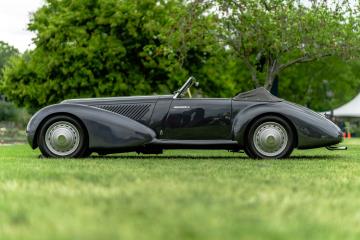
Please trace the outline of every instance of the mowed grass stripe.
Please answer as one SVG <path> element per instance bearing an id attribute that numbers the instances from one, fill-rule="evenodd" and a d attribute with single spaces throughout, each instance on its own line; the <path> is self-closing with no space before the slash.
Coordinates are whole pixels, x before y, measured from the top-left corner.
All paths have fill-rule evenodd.
<path id="1" fill-rule="evenodd" d="M 360 140 L 352 140 L 344 143 L 349 146 L 349 151 L 333 152 L 322 149 L 307 151 L 295 151 L 292 158 L 284 160 L 250 160 L 244 154 L 221 151 L 167 151 L 162 155 L 148 156 L 131 153 L 77 160 L 38 159 L 39 151 L 33 151 L 26 145 L 4 146 L 0 147 L 0 239 L 201 239 L 358 239 L 360 235 L 359 229 L 360 217 Z"/>

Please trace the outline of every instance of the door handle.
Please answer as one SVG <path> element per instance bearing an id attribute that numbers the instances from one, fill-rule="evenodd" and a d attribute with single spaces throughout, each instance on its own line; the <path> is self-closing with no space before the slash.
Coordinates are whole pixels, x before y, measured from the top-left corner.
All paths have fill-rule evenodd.
<path id="1" fill-rule="evenodd" d="M 177 109 L 189 109 L 192 107 L 188 106 L 175 106 L 172 108 Z"/>

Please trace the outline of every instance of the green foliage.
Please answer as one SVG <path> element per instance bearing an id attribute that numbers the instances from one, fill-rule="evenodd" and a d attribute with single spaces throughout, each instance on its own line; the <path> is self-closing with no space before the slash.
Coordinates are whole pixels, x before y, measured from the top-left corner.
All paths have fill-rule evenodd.
<path id="1" fill-rule="evenodd" d="M 223 52 L 221 53 L 215 54 L 215 56 L 208 59 L 202 68 L 197 69 L 193 71 L 200 81 L 200 88 L 202 96 L 219 97 L 228 98 L 236 95 L 236 93 L 253 89 L 250 74 L 244 66 L 235 55 L 230 52 Z"/>
<path id="2" fill-rule="evenodd" d="M 9 59 L 13 56 L 19 54 L 18 50 L 17 49 L 2 41 L 0 41 L 0 80 L 2 73 L 1 75 L 2 70 L 5 66 Z"/>
<path id="3" fill-rule="evenodd" d="M 337 0 L 332 4 L 327 4 L 325 0 L 308 2 L 304 1 L 284 0 L 271 1 L 267 0 L 188 0 L 47 0 L 46 4 L 34 14 L 29 29 L 37 34 L 35 40 L 36 48 L 10 60 L 9 65 L 5 70 L 0 89 L 8 99 L 20 106 L 24 106 L 32 110 L 69 98 L 157 94 L 169 93 L 177 89 L 189 75 L 193 75 L 201 81 L 201 89 L 196 93 L 201 96 L 222 97 L 230 97 L 240 91 L 249 90 L 255 86 L 272 87 L 274 77 L 278 77 L 281 97 L 310 107 L 316 110 L 323 110 L 333 108 L 354 96 L 360 88 L 357 57 L 359 45 L 358 5 L 351 5 L 345 0 Z"/>
<path id="4" fill-rule="evenodd" d="M 218 4 L 221 24 L 219 32 L 221 40 L 232 48 L 246 65 L 252 76 L 253 84 L 258 87 L 262 85 L 271 90 L 274 78 L 280 74 L 283 70 L 295 64 L 309 62 L 328 56 L 338 56 L 344 59 L 358 56 L 359 52 L 360 31 L 358 21 L 358 3 L 350 4 L 348 0 L 337 0 L 330 3 L 326 0 L 314 1 L 276 0 L 213 0 Z"/>
<path id="5" fill-rule="evenodd" d="M 349 101 L 360 92 L 360 61 L 345 62 L 338 58 L 332 57 L 309 64 L 305 64 L 297 65 L 284 71 L 281 77 L 279 87 L 280 96 L 292 101 L 319 111 L 323 111 L 335 108 Z"/>
<path id="6" fill-rule="evenodd" d="M 0 96 L 0 122 L 6 121 L 10 121 L 15 122 L 22 127 L 24 127 L 26 123 L 29 119 L 28 116 L 29 116 L 25 110 L 17 108 L 14 104 L 6 102 L 2 100 L 1 99 L 1 94 Z M 19 51 L 17 49 L 2 41 L 0 41 L 0 81 L 2 78 L 3 74 L 3 70 L 6 66 L 12 57 L 19 55 Z"/>
<path id="7" fill-rule="evenodd" d="M 3 121 L 15 121 L 16 119 L 17 113 L 17 109 L 13 104 L 2 101 L 0 101 L 0 122 Z"/>
<path id="8" fill-rule="evenodd" d="M 184 80 L 189 73 L 185 66 L 201 67 L 206 56 L 206 46 L 192 45 L 189 49 L 190 53 L 180 62 L 176 52 L 165 44 L 163 40 L 166 32 L 170 33 L 175 20 L 174 16 L 183 12 L 186 6 L 180 1 L 175 0 L 167 1 L 145 0 L 138 1 L 128 0 L 62 0 L 49 0 L 46 5 L 35 13 L 29 29 L 37 33 L 35 41 L 36 49 L 25 53 L 24 56 L 11 61 L 11 67 L 6 70 L 2 88 L 7 97 L 19 105 L 31 108 L 36 108 L 53 103 L 65 98 L 112 96 L 163 93 L 175 90 L 179 85 L 179 79 Z"/>
<path id="9" fill-rule="evenodd" d="M 17 49 L 2 41 L 0 41 L 0 80 L 2 80 L 3 76 L 3 70 L 10 59 L 10 58 L 19 54 L 18 50 Z M 0 96 L 1 98 L 1 94 L 0 92 Z M 1 115 L 0 117 L 1 119 Z"/>
<path id="10" fill-rule="evenodd" d="M 30 118 L 30 116 L 25 109 L 21 109 L 17 108 L 14 104 L 8 102 L 2 101 L 0 101 L 0 122 L 11 122 L 15 123 L 20 127 L 25 127 L 27 123 Z"/>

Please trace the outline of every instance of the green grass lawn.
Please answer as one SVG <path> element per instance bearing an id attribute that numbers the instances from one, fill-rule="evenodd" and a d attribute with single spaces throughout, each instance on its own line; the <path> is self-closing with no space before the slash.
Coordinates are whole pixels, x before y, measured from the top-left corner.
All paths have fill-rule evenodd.
<path id="1" fill-rule="evenodd" d="M 0 146 L 0 239 L 7 239 L 132 239 L 136 240 L 149 239 L 204 239 L 208 240 L 243 239 L 360 239 L 360 140 L 352 140 L 344 143 L 350 147 L 348 151 L 331 152 L 324 149 L 305 151 L 295 151 L 292 158 L 287 160 L 250 160 L 243 154 L 236 154 L 223 151 L 168 151 L 159 156 L 148 156 L 132 154 L 125 154 L 114 157 L 94 157 L 83 160 L 53 160 L 37 158 L 39 152 L 31 150 L 27 145 L 7 146 Z"/>

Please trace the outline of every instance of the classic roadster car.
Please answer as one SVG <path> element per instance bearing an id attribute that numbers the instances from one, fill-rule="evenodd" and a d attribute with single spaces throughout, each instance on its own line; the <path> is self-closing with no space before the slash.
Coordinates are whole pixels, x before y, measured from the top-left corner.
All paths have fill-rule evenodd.
<path id="1" fill-rule="evenodd" d="M 262 87 L 252 91 L 241 93 L 230 99 L 212 98 L 191 98 L 191 88 L 196 82 L 192 76 L 174 95 L 156 96 L 122 97 L 66 100 L 61 103 L 44 108 L 35 114 L 30 121 L 27 128 L 28 142 L 33 149 L 39 147 L 44 157 L 86 157 L 95 152 L 103 155 L 112 153 L 129 152 L 134 151 L 147 154 L 160 154 L 165 149 L 221 149 L 238 152 L 243 150 L 250 158 L 285 158 L 289 156 L 294 148 L 305 149 L 323 147 L 338 148 L 332 146 L 342 141 L 342 132 L 335 124 L 323 116 L 308 109 L 275 97 Z"/>

